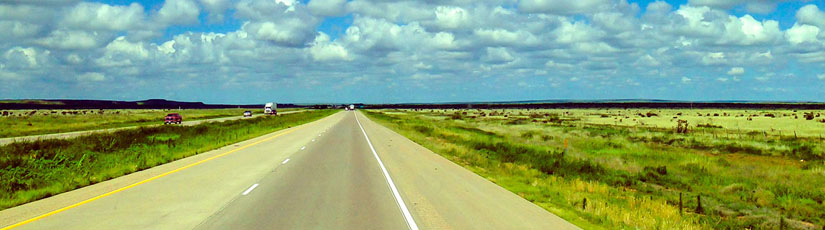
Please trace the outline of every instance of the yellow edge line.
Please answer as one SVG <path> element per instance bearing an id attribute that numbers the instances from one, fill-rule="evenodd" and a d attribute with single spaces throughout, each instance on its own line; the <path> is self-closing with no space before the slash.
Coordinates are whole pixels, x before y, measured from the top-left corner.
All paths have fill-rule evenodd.
<path id="1" fill-rule="evenodd" d="M 50 212 L 41 215 L 15 224 L 5 227 L 0 230 L 6 230 L 18 227 L 32 222 L 85 204 L 99 199 L 131 188 L 166 176 L 171 174 L 218 158 L 229 154 L 261 143 L 295 131 L 303 127 L 296 127 L 295 128 L 267 138 L 218 155 L 213 156 L 185 166 L 135 183 L 97 196 Z"/>

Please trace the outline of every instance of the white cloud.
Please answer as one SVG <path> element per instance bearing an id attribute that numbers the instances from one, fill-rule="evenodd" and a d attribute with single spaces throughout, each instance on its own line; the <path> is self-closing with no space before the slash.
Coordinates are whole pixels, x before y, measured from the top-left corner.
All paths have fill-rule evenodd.
<path id="1" fill-rule="evenodd" d="M 811 4 L 803 7 L 798 10 L 796 15 L 797 23 L 804 24 L 813 25 L 818 27 L 821 29 L 825 29 L 825 12 L 820 11 L 820 9 L 815 5 Z"/>
<path id="2" fill-rule="evenodd" d="M 436 23 L 440 27 L 444 29 L 452 29 L 461 28 L 467 26 L 470 22 L 469 13 L 464 9 L 459 7 L 443 6 L 438 6 L 435 10 Z"/>
<path id="3" fill-rule="evenodd" d="M 90 32 L 79 30 L 57 30 L 51 32 L 48 37 L 46 37 L 36 40 L 35 42 L 46 47 L 58 49 L 85 49 L 96 48 L 101 44 L 103 40 L 107 39 L 109 36 L 96 32 Z"/>
<path id="4" fill-rule="evenodd" d="M 275 22 L 259 22 L 245 23 L 242 28 L 245 31 L 257 39 L 272 41 L 278 44 L 289 46 L 302 46 L 315 37 L 314 36 L 315 30 L 301 20 L 296 18 L 288 18 L 283 20 Z"/>
<path id="5" fill-rule="evenodd" d="M 77 75 L 76 79 L 79 81 L 86 82 L 90 82 L 102 81 L 106 80 L 104 74 L 96 72 L 88 72 L 81 74 Z"/>
<path id="6" fill-rule="evenodd" d="M 795 24 L 793 27 L 787 30 L 785 36 L 788 41 L 793 45 L 797 45 L 801 43 L 814 42 L 818 42 L 818 36 L 820 32 L 819 28 L 814 26 L 806 25 Z"/>
<path id="7" fill-rule="evenodd" d="M 170 25 L 179 25 L 192 24 L 198 22 L 198 18 L 200 11 L 197 5 L 191 0 L 166 0 L 163 5 L 157 13 L 157 20 L 162 23 Z"/>
<path id="8" fill-rule="evenodd" d="M 570 14 L 589 13 L 598 11 L 604 7 L 612 4 L 607 0 L 578 0 L 574 1 L 566 0 L 519 0 L 518 5 L 518 9 L 521 11 L 531 13 L 548 13 L 565 15 Z"/>
<path id="9" fill-rule="evenodd" d="M 729 79 L 728 78 L 720 77 L 716 79 L 717 81 L 722 82 L 727 82 Z"/>
<path id="10" fill-rule="evenodd" d="M 316 15 L 323 16 L 340 16 L 346 13 L 346 6 L 347 0 L 310 0 L 307 6 L 312 13 Z"/>
<path id="11" fill-rule="evenodd" d="M 818 74 L 817 77 L 819 80 L 825 80 L 825 73 L 821 74 Z"/>
<path id="12" fill-rule="evenodd" d="M 733 67 L 726 73 L 729 75 L 741 75 L 745 73 L 745 69 L 741 67 Z"/>
<path id="13" fill-rule="evenodd" d="M 200 0 L 200 3 L 205 9 L 209 14 L 209 20 L 213 22 L 222 22 L 224 19 L 225 13 L 231 6 L 232 0 Z"/>
<path id="14" fill-rule="evenodd" d="M 37 67 L 38 65 L 38 53 L 34 48 L 30 47 L 25 48 L 19 47 L 13 47 L 5 52 L 4 57 L 8 64 L 13 64 L 18 63 L 18 66 Z"/>
<path id="15" fill-rule="evenodd" d="M 539 44 L 539 39 L 529 32 L 524 30 L 512 31 L 501 29 L 476 29 L 473 34 L 480 40 L 485 43 L 489 45 L 518 46 L 533 46 Z"/>
<path id="16" fill-rule="evenodd" d="M 682 77 L 681 80 L 682 83 L 685 84 L 689 83 L 693 80 L 690 78 L 686 77 Z"/>
<path id="17" fill-rule="evenodd" d="M 99 65 L 104 67 L 119 66 L 127 66 L 134 65 L 136 62 L 145 60 L 150 57 L 150 51 L 146 48 L 144 43 L 140 42 L 129 42 L 122 35 L 105 46 L 104 51 L 104 55 L 96 60 L 94 61 Z"/>
<path id="18" fill-rule="evenodd" d="M 312 45 L 309 49 L 311 55 L 315 61 L 324 61 L 347 60 L 352 60 L 349 56 L 348 51 L 340 44 L 334 42 L 330 42 L 330 37 L 321 31 L 318 36 L 316 36 L 315 40 Z"/>
<path id="19" fill-rule="evenodd" d="M 92 29 L 119 30 L 126 30 L 134 28 L 144 21 L 145 17 L 144 12 L 144 8 L 139 4 L 133 3 L 128 6 L 111 6 L 106 4 L 82 2 L 72 8 L 69 13 L 64 16 L 64 22 L 70 26 L 75 28 Z"/>
<path id="20" fill-rule="evenodd" d="M 740 5 L 744 5 L 748 12 L 763 14 L 771 13 L 771 12 L 775 11 L 777 4 L 777 0 L 689 0 L 689 5 L 704 6 L 708 6 L 722 9 L 727 10 Z"/>
<path id="21" fill-rule="evenodd" d="M 515 59 L 506 48 L 502 47 L 487 47 L 486 51 L 486 55 L 484 59 L 486 62 L 502 64 L 500 63 L 507 63 L 512 61 Z"/>

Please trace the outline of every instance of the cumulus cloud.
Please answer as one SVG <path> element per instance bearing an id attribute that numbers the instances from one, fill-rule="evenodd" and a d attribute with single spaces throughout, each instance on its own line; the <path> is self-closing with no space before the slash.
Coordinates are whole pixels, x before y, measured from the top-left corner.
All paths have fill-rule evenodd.
<path id="1" fill-rule="evenodd" d="M 321 16 L 340 16 L 346 13 L 346 6 L 347 0 L 312 0 L 307 3 L 307 6 L 313 14 Z"/>
<path id="2" fill-rule="evenodd" d="M 693 5 L 702 6 L 708 6 L 727 10 L 733 8 L 737 6 L 744 5 L 745 9 L 749 12 L 762 14 L 766 14 L 775 11 L 777 4 L 777 0 L 688 0 L 689 4 Z"/>
<path id="3" fill-rule="evenodd" d="M 243 24 L 241 29 L 256 39 L 268 41 L 281 46 L 302 47 L 313 41 L 317 33 L 315 29 L 320 22 L 319 18 L 312 15 L 306 7 L 295 2 L 286 0 L 274 1 L 246 0 L 238 3 L 236 15 L 250 20 Z"/>
<path id="4" fill-rule="evenodd" d="M 798 10 L 796 15 L 797 23 L 811 25 L 819 27 L 821 29 L 825 29 L 825 12 L 820 11 L 820 9 L 816 5 L 807 5 L 803 7 Z"/>
<path id="5" fill-rule="evenodd" d="M 825 80 L 825 73 L 821 74 L 818 74 L 817 77 L 819 80 Z"/>
<path id="6" fill-rule="evenodd" d="M 589 13 L 599 11 L 602 7 L 610 5 L 612 3 L 607 0 L 579 0 L 575 1 L 561 0 L 519 0 L 518 5 L 519 10 L 528 13 L 544 13 L 561 14 L 563 15 L 570 14 Z"/>
<path id="7" fill-rule="evenodd" d="M 92 3 L 82 2 L 72 8 L 64 17 L 63 22 L 69 26 L 74 28 L 89 29 L 95 30 L 99 29 L 112 30 L 126 30 L 134 28 L 144 21 L 144 9 L 140 4 L 134 3 L 127 6 L 112 6 L 100 3 Z"/>
<path id="8" fill-rule="evenodd" d="M 177 24 L 192 24 L 197 22 L 200 11 L 198 7 L 194 1 L 190 0 L 166 0 L 163 5 L 157 13 L 157 20 L 161 23 L 170 25 Z"/>
<path id="9" fill-rule="evenodd" d="M 78 75 L 76 77 L 78 81 L 87 82 L 105 81 L 105 76 L 101 73 L 95 72 L 87 72 L 89 73 L 85 73 Z"/>
<path id="10" fill-rule="evenodd" d="M 512 61 L 516 59 L 512 56 L 512 54 L 506 49 L 508 48 L 500 47 L 487 47 L 486 52 L 485 61 L 492 63 L 502 64 L 503 63 L 507 63 Z"/>
<path id="11" fill-rule="evenodd" d="M 48 48 L 61 49 L 88 49 L 98 47 L 104 40 L 108 39 L 108 36 L 97 32 L 91 32 L 80 30 L 56 30 L 51 32 L 48 36 L 37 40 L 35 42 Z"/>
<path id="12" fill-rule="evenodd" d="M 733 67 L 726 73 L 729 75 L 741 75 L 745 73 L 745 69 L 741 67 Z"/>
<path id="13" fill-rule="evenodd" d="M 346 60 L 350 60 L 348 52 L 342 45 L 338 43 L 334 43 L 330 41 L 330 37 L 324 33 L 319 33 L 315 40 L 310 48 L 310 53 L 314 61 L 325 61 Z"/>
<path id="14" fill-rule="evenodd" d="M 790 43 L 794 45 L 798 45 L 802 43 L 814 43 L 819 41 L 818 36 L 821 30 L 817 27 L 809 25 L 805 25 L 795 24 L 794 26 L 786 31 L 785 37 Z"/>
<path id="15" fill-rule="evenodd" d="M 209 20 L 212 22 L 221 22 L 224 20 L 225 12 L 231 7 L 232 1 L 228 0 L 200 0 L 200 3 L 207 12 L 209 16 Z"/>

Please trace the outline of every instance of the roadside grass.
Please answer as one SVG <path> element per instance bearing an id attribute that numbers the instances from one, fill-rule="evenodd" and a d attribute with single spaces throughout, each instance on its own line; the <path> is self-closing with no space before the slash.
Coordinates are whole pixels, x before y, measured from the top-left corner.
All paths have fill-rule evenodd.
<path id="1" fill-rule="evenodd" d="M 581 227 L 591 229 L 752 229 L 778 228 L 781 215 L 787 229 L 820 229 L 825 219 L 825 173 L 821 144 L 810 138 L 759 138 L 743 136 L 716 138 L 706 133 L 676 134 L 670 129 L 586 124 L 575 118 L 559 122 L 532 122 L 529 117 L 513 116 L 494 118 L 484 118 L 450 112 L 366 111 L 368 116 L 397 132 Z M 701 196 L 702 211 L 697 211 L 697 196 Z M 566 155 L 563 148 L 565 138 L 570 142 Z M 683 206 L 681 216 L 678 206 L 681 193 Z M 562 119 L 553 115 L 538 120 Z"/>
<path id="2" fill-rule="evenodd" d="M 16 142 L 0 147 L 0 210 L 12 207 L 113 178 L 207 151 L 290 127 L 313 121 L 333 114 L 336 110 L 312 110 L 306 112 L 287 114 L 276 116 L 264 116 L 248 119 L 217 122 L 209 122 L 193 126 L 165 126 L 143 127 L 107 133 L 94 134 L 71 139 L 54 139 L 29 142 Z"/>
<path id="3" fill-rule="evenodd" d="M 6 114 L 0 117 L 0 138 L 56 133 L 78 131 L 136 126 L 158 124 L 162 124 L 166 113 L 180 113 L 185 121 L 200 120 L 224 117 L 241 116 L 244 111 L 253 110 L 256 114 L 261 112 L 246 108 L 238 109 L 191 109 L 177 110 L 145 109 L 91 110 L 3 110 L 0 114 Z M 280 109 L 279 111 L 297 110 L 291 109 Z"/>

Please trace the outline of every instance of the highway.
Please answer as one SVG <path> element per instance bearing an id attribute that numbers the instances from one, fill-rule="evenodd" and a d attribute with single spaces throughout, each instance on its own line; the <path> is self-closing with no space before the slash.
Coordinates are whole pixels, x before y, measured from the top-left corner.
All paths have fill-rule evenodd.
<path id="1" fill-rule="evenodd" d="M 520 197 L 453 163 L 392 131 L 369 120 L 358 112 L 340 112 L 317 121 L 266 135 L 226 147 L 6 210 L 0 211 L 0 226 L 11 226 L 17 229 L 579 229 L 573 225 Z"/>
<path id="2" fill-rule="evenodd" d="M 16 137 L 0 138 L 0 146 L 8 144 L 17 141 L 31 141 L 47 139 L 66 139 L 81 136 L 97 133 L 119 131 L 117 130 L 134 129 L 140 127 L 149 127 L 162 125 L 163 117 L 159 117 L 158 124 L 153 125 L 135 126 L 124 127 L 105 129 L 89 130 L 69 132 L 35 135 Z M 185 120 L 179 125 L 188 126 L 192 126 L 207 122 L 216 122 L 243 119 L 247 119 L 264 115 L 262 114 L 256 114 L 251 117 L 236 116 L 196 120 Z M 279 114 L 286 114 L 300 112 L 305 110 L 295 110 L 293 111 L 280 112 Z"/>

